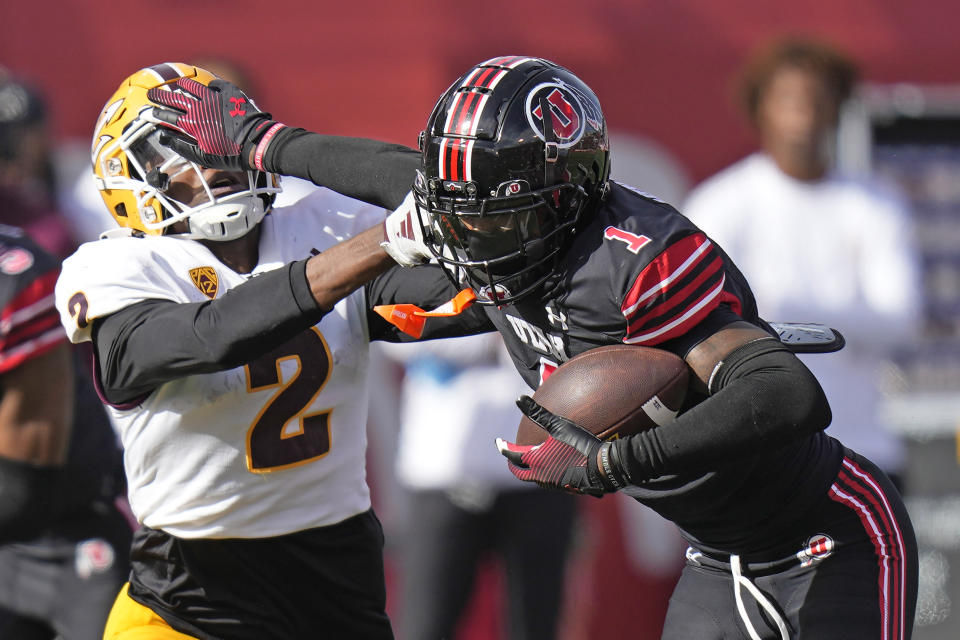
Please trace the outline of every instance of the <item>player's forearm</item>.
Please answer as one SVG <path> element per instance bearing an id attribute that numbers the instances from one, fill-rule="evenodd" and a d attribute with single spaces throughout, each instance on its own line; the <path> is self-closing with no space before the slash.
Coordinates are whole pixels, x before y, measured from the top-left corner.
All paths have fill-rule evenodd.
<path id="1" fill-rule="evenodd" d="M 66 460 L 72 430 L 74 393 L 72 373 L 71 347 L 64 341 L 47 352 L 32 358 L 0 376 L 0 387 L 3 391 L 0 401 L 0 457 L 36 465 L 60 465 Z"/>
<path id="2" fill-rule="evenodd" d="M 271 172 L 303 178 L 352 198 L 388 209 L 394 209 L 401 203 L 413 184 L 416 171 L 420 164 L 420 154 L 413 149 L 370 139 L 323 135 L 289 127 L 280 131 L 264 151 L 263 167 Z"/>
<path id="3" fill-rule="evenodd" d="M 242 365 L 286 341 L 321 320 L 324 314 L 313 297 L 305 274 L 307 260 L 295 262 L 253 278 L 216 299 L 200 303 L 178 303 L 167 300 L 144 300 L 95 322 L 93 336 L 102 391 L 111 403 L 122 404 L 148 393 L 161 384 L 188 375 L 219 371 Z"/>
<path id="4" fill-rule="evenodd" d="M 328 312 L 341 299 L 349 295 L 355 290 L 378 275 L 397 265 L 379 245 L 384 239 L 382 225 L 377 225 L 347 241 L 334 246 L 309 260 L 306 266 L 306 276 L 312 295 L 320 309 Z"/>
<path id="5" fill-rule="evenodd" d="M 741 347 L 747 352 L 739 361 L 737 351 L 720 367 L 713 383 L 711 397 L 679 416 L 669 424 L 646 431 L 614 443 L 632 481 L 636 482 L 671 474 L 703 471 L 716 468 L 738 457 L 774 448 L 823 430 L 829 425 L 831 417 L 829 406 L 819 383 L 801 362 L 777 341 L 769 338 L 767 342 Z"/>
<path id="6" fill-rule="evenodd" d="M 378 225 L 308 260 L 296 262 L 253 278 L 214 300 L 201 303 L 180 303 L 158 300 L 140 302 L 98 321 L 94 333 L 102 390 L 110 402 L 121 404 L 148 393 L 161 384 L 187 375 L 215 372 L 242 365 L 286 341 L 316 323 L 342 299 L 371 279 L 395 265 L 379 245 L 384 234 Z M 158 343 L 156 335 L 164 335 L 165 341 Z"/>

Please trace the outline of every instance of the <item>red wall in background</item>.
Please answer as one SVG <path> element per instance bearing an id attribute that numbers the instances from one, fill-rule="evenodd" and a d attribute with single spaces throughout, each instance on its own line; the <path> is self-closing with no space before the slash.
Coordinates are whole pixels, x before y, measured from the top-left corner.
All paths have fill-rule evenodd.
<path id="1" fill-rule="evenodd" d="M 599 95 L 611 129 L 649 137 L 674 154 L 697 182 L 753 149 L 753 138 L 731 102 L 731 77 L 752 48 L 781 33 L 815 34 L 842 47 L 860 62 L 866 81 L 960 85 L 960 3 L 955 0 L 741 0 L 734 2 L 719 0 L 481 0 L 470 3 L 447 0 L 125 0 L 122 4 L 103 0 L 0 0 L 0 63 L 39 86 L 49 99 L 54 132 L 63 140 L 90 137 L 99 109 L 125 77 L 139 68 L 164 61 L 188 61 L 196 57 L 226 56 L 248 70 L 258 104 L 285 122 L 328 133 L 367 136 L 413 145 L 437 97 L 455 78 L 477 61 L 504 54 L 539 55 L 569 67 Z M 619 521 L 609 499 L 585 504 L 587 530 L 572 566 L 565 638 L 656 638 L 672 579 L 641 574 L 625 562 Z M 496 615 L 495 594 L 487 593 L 474 605 L 463 640 L 488 637 Z M 485 577 L 489 592 L 497 587 Z"/>
<path id="2" fill-rule="evenodd" d="M 436 0 L 373 1 L 243 0 L 127 0 L 122 4 L 100 0 L 59 0 L 55 3 L 0 0 L 0 63 L 40 84 L 51 99 L 56 132 L 65 137 L 88 137 L 100 107 L 124 77 L 143 65 L 215 54 L 232 57 L 250 70 L 259 104 L 282 120 L 325 132 L 370 136 L 413 145 L 437 96 L 472 63 L 500 54 L 542 55 L 568 67 L 588 82 L 601 98 L 611 128 L 646 135 L 672 151 L 697 181 L 752 149 L 752 138 L 729 99 L 729 78 L 749 50 L 774 35 L 789 32 L 815 33 L 845 48 L 861 62 L 866 79 L 883 82 L 960 83 L 960 4 L 952 0 L 801 0 L 795 2 L 692 0 L 611 0 L 534 2 L 523 0 L 488 0 L 471 3 Z"/>

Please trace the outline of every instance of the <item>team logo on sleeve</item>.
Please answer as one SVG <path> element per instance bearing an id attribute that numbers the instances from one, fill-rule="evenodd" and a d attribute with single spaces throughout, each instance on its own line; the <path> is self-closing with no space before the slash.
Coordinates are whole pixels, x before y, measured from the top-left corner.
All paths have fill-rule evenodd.
<path id="1" fill-rule="evenodd" d="M 8 275 L 17 275 L 29 269 L 34 263 L 34 258 L 32 253 L 25 249 L 18 247 L 8 249 L 4 248 L 0 248 L 0 271 Z"/>
<path id="2" fill-rule="evenodd" d="M 214 268 L 209 266 L 202 266 L 190 270 L 189 273 L 193 282 L 201 293 L 211 299 L 215 298 L 218 290 L 218 277 Z"/>

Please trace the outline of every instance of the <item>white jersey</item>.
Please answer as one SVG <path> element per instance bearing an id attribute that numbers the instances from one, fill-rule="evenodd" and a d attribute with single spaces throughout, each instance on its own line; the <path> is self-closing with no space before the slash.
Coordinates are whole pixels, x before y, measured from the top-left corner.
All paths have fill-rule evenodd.
<path id="1" fill-rule="evenodd" d="M 134 408 L 109 408 L 123 443 L 130 504 L 139 522 L 182 538 L 261 538 L 337 523 L 371 507 L 365 472 L 368 346 L 365 294 L 361 289 L 341 301 L 315 327 L 246 366 L 209 374 L 191 375 L 161 385 Z M 250 278 L 321 251 L 383 220 L 384 211 L 324 189 L 287 208 L 275 210 L 262 221 L 259 263 L 250 276 L 233 272 L 199 242 L 171 237 L 115 238 L 86 243 L 64 263 L 55 294 L 61 319 L 73 343 L 90 340 L 90 321 L 149 298 L 194 303 L 218 297 Z M 79 327 L 75 319 L 81 303 L 87 322 Z"/>
<path id="2" fill-rule="evenodd" d="M 847 346 L 836 354 L 800 356 L 821 382 L 834 414 L 828 433 L 887 470 L 896 470 L 902 463 L 904 453 L 900 441 L 880 427 L 878 373 L 887 349 L 918 336 L 922 308 L 918 257 L 914 248 L 909 214 L 900 195 L 883 183 L 833 174 L 815 182 L 799 182 L 780 171 L 768 155 L 756 152 L 712 177 L 693 190 L 682 211 L 725 250 L 748 279 L 762 317 L 771 321 L 813 321 L 836 327 L 847 338 Z"/>

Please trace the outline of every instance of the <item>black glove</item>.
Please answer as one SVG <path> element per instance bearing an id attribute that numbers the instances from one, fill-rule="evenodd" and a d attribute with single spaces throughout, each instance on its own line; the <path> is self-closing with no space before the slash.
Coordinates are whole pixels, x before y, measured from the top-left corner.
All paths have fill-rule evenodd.
<path id="1" fill-rule="evenodd" d="M 599 496 L 625 487 L 628 483 L 625 475 L 617 461 L 610 458 L 614 450 L 610 442 L 603 442 L 591 433 L 575 423 L 544 408 L 530 397 L 525 395 L 518 398 L 517 405 L 524 414 L 548 432 L 549 436 L 543 443 L 536 445 L 517 445 L 498 438 L 497 445 L 500 452 L 508 459 L 510 471 L 521 480 L 536 482 L 541 487 L 565 490 L 569 492 Z M 601 459 L 602 467 L 598 464 L 598 454 Z"/>
<path id="2" fill-rule="evenodd" d="M 266 144 L 278 130 L 286 126 L 272 120 L 270 113 L 262 112 L 236 85 L 221 79 L 215 79 L 207 86 L 190 78 L 180 78 L 174 83 L 179 92 L 159 88 L 149 89 L 147 98 L 159 106 L 152 111 L 157 119 L 168 124 L 190 138 L 162 133 L 160 142 L 185 158 L 206 167 L 230 170 L 262 169 L 262 157 Z M 263 139 L 264 144 L 257 150 L 257 144 Z"/>

